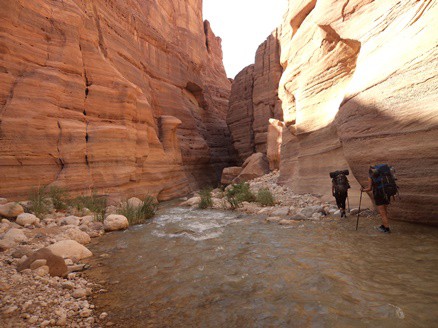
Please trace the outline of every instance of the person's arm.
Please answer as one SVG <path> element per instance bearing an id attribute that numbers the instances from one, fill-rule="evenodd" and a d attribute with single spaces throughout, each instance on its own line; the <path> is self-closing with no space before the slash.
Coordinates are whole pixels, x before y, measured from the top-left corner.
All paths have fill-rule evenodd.
<path id="1" fill-rule="evenodd" d="M 362 187 L 361 190 L 365 192 L 370 192 L 372 189 L 372 179 L 370 178 L 368 178 L 368 184 L 366 188 Z"/>

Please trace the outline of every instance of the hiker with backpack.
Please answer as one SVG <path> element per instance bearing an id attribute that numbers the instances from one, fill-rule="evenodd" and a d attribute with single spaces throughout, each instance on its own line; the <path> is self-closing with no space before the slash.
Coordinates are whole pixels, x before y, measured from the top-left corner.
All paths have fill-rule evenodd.
<path id="1" fill-rule="evenodd" d="M 350 173 L 347 169 L 342 171 L 338 171 L 330 172 L 330 176 L 332 179 L 332 195 L 335 197 L 337 206 L 341 213 L 341 218 L 346 216 L 346 200 L 348 196 L 348 190 L 350 186 L 349 182 L 346 176 Z"/>
<path id="2" fill-rule="evenodd" d="M 376 229 L 384 233 L 390 233 L 389 220 L 388 216 L 387 207 L 390 203 L 390 197 L 395 196 L 398 192 L 398 188 L 395 181 L 396 179 L 393 173 L 393 168 L 386 164 L 379 164 L 374 166 L 370 166 L 369 172 L 368 185 L 366 188 L 361 187 L 361 191 L 369 192 L 372 191 L 375 204 L 377 207 L 380 215 L 382 219 L 382 225 Z"/>

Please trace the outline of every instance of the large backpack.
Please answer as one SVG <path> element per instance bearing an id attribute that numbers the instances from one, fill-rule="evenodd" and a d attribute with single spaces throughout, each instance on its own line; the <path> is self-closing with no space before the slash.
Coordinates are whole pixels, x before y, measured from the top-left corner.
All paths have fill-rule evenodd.
<path id="1" fill-rule="evenodd" d="M 334 187 L 336 192 L 344 193 L 345 192 L 350 188 L 350 185 L 348 180 L 346 176 L 342 171 L 338 171 L 336 175 L 333 179 Z"/>
<path id="2" fill-rule="evenodd" d="M 396 178 L 394 173 L 395 169 L 387 164 L 378 164 L 370 167 L 370 177 L 373 181 L 374 187 L 378 189 L 375 191 L 382 193 L 388 200 L 392 196 L 398 195 L 398 190 L 399 188 L 396 183 Z"/>

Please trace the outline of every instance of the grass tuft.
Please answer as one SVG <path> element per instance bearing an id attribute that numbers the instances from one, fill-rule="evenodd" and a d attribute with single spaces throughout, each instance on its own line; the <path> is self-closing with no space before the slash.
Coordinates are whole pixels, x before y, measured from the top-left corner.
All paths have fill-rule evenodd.
<path id="1" fill-rule="evenodd" d="M 274 197 L 268 188 L 261 188 L 258 192 L 257 194 L 256 201 L 263 206 L 273 206 L 275 203 Z"/>
<path id="2" fill-rule="evenodd" d="M 232 185 L 232 187 L 231 188 L 227 190 L 226 195 L 225 195 L 227 200 L 230 204 L 232 209 L 234 209 L 238 207 L 241 203 L 246 201 L 249 202 L 255 201 L 256 198 L 252 192 L 251 192 L 249 184 L 245 182 L 240 183 Z"/>
<path id="3" fill-rule="evenodd" d="M 201 209 L 211 208 L 213 206 L 212 195 L 212 189 L 210 188 L 205 188 L 201 190 L 200 191 L 199 193 L 201 200 L 198 206 Z"/>
<path id="4" fill-rule="evenodd" d="M 46 188 L 45 186 L 41 186 L 43 187 L 34 188 L 29 195 L 29 199 L 31 203 L 30 209 L 37 217 L 41 218 L 46 214 L 50 212 L 50 206 L 47 193 Z"/>
<path id="5" fill-rule="evenodd" d="M 124 202 L 118 212 L 120 214 L 127 218 L 130 225 L 134 225 L 143 223 L 154 216 L 158 206 L 153 196 L 146 196 L 143 201 L 142 205 L 138 206 L 134 206 L 128 202 Z"/>

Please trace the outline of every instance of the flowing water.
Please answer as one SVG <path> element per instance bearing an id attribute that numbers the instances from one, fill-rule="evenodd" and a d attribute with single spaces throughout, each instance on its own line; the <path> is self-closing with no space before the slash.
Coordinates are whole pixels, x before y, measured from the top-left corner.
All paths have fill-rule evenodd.
<path id="1" fill-rule="evenodd" d="M 321 222 L 299 222 L 292 227 L 266 223 L 262 217 L 242 215 L 234 212 L 207 210 L 197 210 L 175 207 L 160 210 L 159 215 L 147 224 L 133 227 L 126 231 L 107 234 L 91 247 L 97 259 L 89 273 L 95 280 L 106 280 L 109 292 L 98 295 L 95 301 L 99 312 L 105 311 L 110 313 L 109 319 L 120 327 L 438 327 L 438 229 L 404 223 L 394 223 L 392 235 L 382 234 L 372 227 L 378 224 L 377 219 L 361 219 L 358 232 L 354 231 L 356 219 L 326 219 Z"/>

